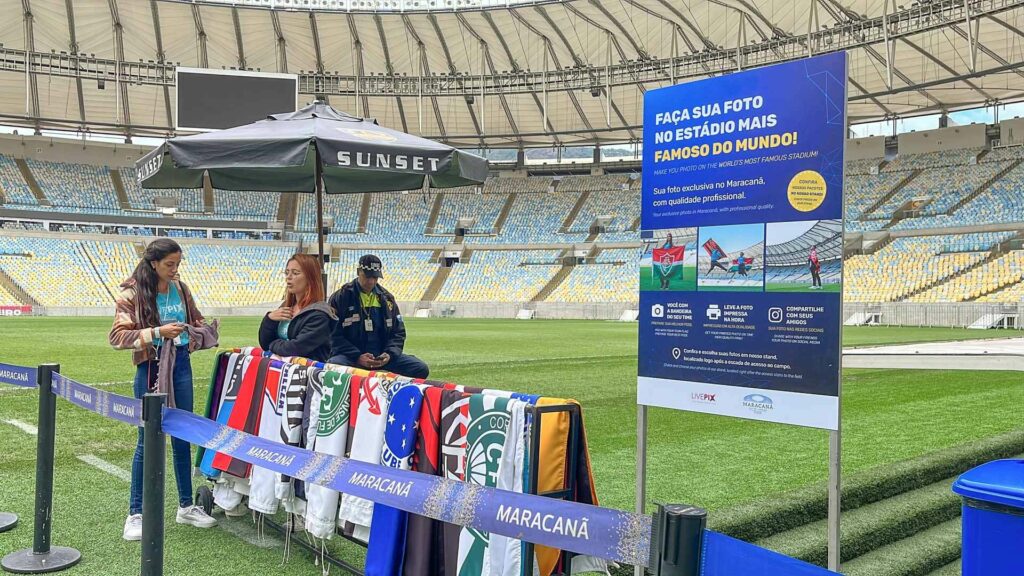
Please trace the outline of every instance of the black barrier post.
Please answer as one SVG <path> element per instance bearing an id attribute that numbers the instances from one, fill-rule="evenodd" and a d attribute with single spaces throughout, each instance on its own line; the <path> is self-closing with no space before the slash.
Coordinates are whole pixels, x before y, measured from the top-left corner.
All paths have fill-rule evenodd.
<path id="1" fill-rule="evenodd" d="M 38 367 L 37 378 L 39 394 L 34 539 L 32 548 L 10 553 L 0 561 L 0 565 L 6 572 L 35 574 L 59 571 L 75 565 L 81 560 L 81 552 L 72 548 L 51 546 L 51 527 L 53 516 L 53 506 L 52 502 L 53 488 L 56 398 L 51 388 L 53 375 L 60 371 L 59 364 L 45 364 Z"/>
<path id="2" fill-rule="evenodd" d="M 650 570 L 656 576 L 699 576 L 703 549 L 703 535 L 706 524 L 707 514 L 705 509 L 684 505 L 659 505 L 654 520 L 654 528 L 651 546 L 652 555 Z"/>
<path id="3" fill-rule="evenodd" d="M 141 576 L 163 576 L 165 475 L 166 441 L 162 427 L 162 410 L 167 395 L 147 393 L 143 398 L 142 409 L 142 417 L 144 426 L 143 455 L 142 551 L 141 556 Z"/>

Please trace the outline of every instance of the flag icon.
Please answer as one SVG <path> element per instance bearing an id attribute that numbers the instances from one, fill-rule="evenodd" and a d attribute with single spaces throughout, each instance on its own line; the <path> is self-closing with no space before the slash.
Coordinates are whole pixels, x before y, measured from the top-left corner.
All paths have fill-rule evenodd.
<path id="1" fill-rule="evenodd" d="M 724 251 L 714 239 L 710 238 L 702 245 L 712 261 L 716 261 L 723 258 L 727 258 L 728 254 Z"/>

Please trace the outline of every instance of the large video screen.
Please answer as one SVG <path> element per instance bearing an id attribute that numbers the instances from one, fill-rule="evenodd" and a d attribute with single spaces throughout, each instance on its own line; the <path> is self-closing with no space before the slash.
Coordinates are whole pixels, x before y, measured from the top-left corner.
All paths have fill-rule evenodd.
<path id="1" fill-rule="evenodd" d="M 296 111 L 298 95 L 298 75 L 226 70 L 183 68 L 176 69 L 177 76 L 176 129 L 204 131 L 231 128 L 265 118 L 270 114 Z"/>

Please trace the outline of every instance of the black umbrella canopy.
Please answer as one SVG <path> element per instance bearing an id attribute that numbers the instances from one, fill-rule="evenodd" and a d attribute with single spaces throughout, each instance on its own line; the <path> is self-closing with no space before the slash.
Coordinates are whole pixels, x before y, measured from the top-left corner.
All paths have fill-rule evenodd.
<path id="1" fill-rule="evenodd" d="M 139 182 L 143 188 L 202 188 L 204 173 L 208 173 L 213 187 L 218 189 L 284 192 L 315 192 L 317 173 L 321 172 L 325 192 L 335 194 L 412 190 L 427 186 L 441 188 L 481 184 L 486 178 L 488 167 L 486 159 L 443 144 L 380 126 L 374 120 L 351 116 L 319 101 L 295 112 L 271 115 L 267 119 L 230 129 L 170 139 L 137 162 Z"/>

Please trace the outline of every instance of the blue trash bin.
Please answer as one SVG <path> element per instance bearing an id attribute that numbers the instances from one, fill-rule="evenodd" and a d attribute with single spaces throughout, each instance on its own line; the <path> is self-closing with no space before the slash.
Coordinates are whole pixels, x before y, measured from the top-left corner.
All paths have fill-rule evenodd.
<path id="1" fill-rule="evenodd" d="M 1024 574 L 1024 508 L 1024 460 L 999 460 L 984 464 L 962 474 L 953 485 L 953 491 L 963 497 L 962 518 L 962 576 L 1018 576 Z"/>

